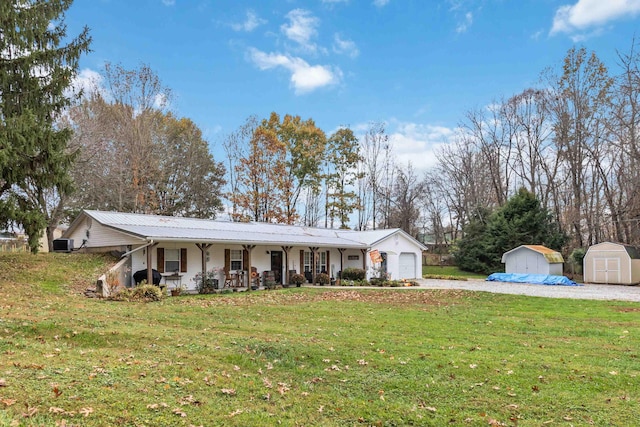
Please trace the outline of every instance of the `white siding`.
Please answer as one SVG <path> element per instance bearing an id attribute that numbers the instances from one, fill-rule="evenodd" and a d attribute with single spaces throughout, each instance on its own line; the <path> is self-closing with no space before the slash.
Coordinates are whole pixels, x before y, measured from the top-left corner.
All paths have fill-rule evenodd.
<path id="1" fill-rule="evenodd" d="M 396 233 L 378 242 L 372 246 L 372 250 L 376 249 L 387 254 L 387 272 L 392 280 L 396 280 L 402 278 L 400 272 L 400 263 L 399 258 L 401 253 L 410 254 L 414 254 L 416 261 L 414 275 L 410 278 L 418 278 L 422 277 L 422 267 L 421 263 L 422 257 L 422 251 L 416 242 L 407 238 L 402 233 Z M 370 278 L 375 273 L 369 256 L 367 253 L 367 277 Z"/>
<path id="2" fill-rule="evenodd" d="M 144 239 L 132 236 L 112 229 L 104 226 L 95 221 L 90 218 L 85 218 L 85 220 L 74 229 L 67 237 L 74 240 L 74 248 L 79 248 L 86 239 L 86 248 L 107 248 L 131 245 L 138 245 L 146 241 Z"/>
<path id="3" fill-rule="evenodd" d="M 562 263 L 549 263 L 544 255 L 526 247 L 521 247 L 505 254 L 505 273 L 530 274 L 563 275 L 563 270 Z"/>

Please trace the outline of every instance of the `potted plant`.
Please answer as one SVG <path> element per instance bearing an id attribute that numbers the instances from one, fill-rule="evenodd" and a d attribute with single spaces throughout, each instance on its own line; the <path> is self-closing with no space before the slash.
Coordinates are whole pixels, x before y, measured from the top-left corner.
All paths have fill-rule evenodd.
<path id="1" fill-rule="evenodd" d="M 320 273 L 316 275 L 315 279 L 315 283 L 320 285 L 322 286 L 330 284 L 330 277 L 328 274 L 324 273 Z"/>
<path id="2" fill-rule="evenodd" d="M 178 296 L 182 294 L 182 292 L 186 290 L 186 286 L 182 284 L 178 284 L 175 288 L 173 288 L 170 290 L 171 296 Z"/>
<path id="3" fill-rule="evenodd" d="M 306 277 L 302 274 L 297 273 L 290 276 L 289 281 L 290 285 L 297 285 L 295 286 L 300 288 L 301 284 L 308 282 L 307 281 Z"/>

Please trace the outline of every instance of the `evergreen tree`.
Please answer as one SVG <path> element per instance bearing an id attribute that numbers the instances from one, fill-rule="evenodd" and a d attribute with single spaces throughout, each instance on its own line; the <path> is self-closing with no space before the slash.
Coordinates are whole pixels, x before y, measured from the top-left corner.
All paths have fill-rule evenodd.
<path id="1" fill-rule="evenodd" d="M 465 232 L 464 237 L 457 242 L 456 247 L 453 251 L 457 266 L 461 269 L 467 271 L 484 273 L 489 270 L 492 263 L 492 258 L 487 256 L 487 249 L 488 243 L 486 240 L 487 229 L 490 212 L 487 208 L 478 208 L 471 216 L 469 221 L 464 229 Z"/>
<path id="2" fill-rule="evenodd" d="M 54 120 L 70 102 L 69 88 L 77 71 L 80 54 L 87 52 L 91 41 L 86 27 L 76 38 L 65 44 L 66 30 L 64 23 L 64 13 L 72 5 L 72 0 L 1 0 L 0 5 L 0 224 L 19 223 L 28 235 L 30 248 L 35 253 L 38 248 L 38 242 L 47 221 L 44 205 L 47 193 L 65 194 L 71 190 L 71 181 L 67 172 L 75 155 L 67 150 L 67 144 L 71 136 L 70 130 L 55 128 Z"/>
<path id="3" fill-rule="evenodd" d="M 549 212 L 541 206 L 539 200 L 530 192 L 522 188 L 500 208 L 487 217 L 485 211 L 480 215 L 474 216 L 465 229 L 465 236 L 459 243 L 455 256 L 458 266 L 464 270 L 487 274 L 503 270 L 501 259 L 503 253 L 521 245 L 543 245 L 559 251 L 566 242 L 566 236 L 562 233 Z M 481 218 L 487 218 L 485 223 Z"/>

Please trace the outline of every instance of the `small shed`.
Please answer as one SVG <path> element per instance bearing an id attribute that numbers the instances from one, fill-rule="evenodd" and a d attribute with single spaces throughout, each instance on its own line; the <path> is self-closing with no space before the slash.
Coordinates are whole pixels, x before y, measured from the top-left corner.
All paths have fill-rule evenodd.
<path id="1" fill-rule="evenodd" d="M 563 266 L 564 260 L 561 254 L 556 251 L 540 245 L 522 245 L 503 254 L 501 262 L 505 265 L 505 273 L 532 274 L 559 275 L 563 275 Z"/>
<path id="2" fill-rule="evenodd" d="M 619 243 L 607 242 L 603 242 L 589 247 L 585 255 L 583 262 L 583 266 L 584 282 L 589 283 L 613 284 L 634 285 L 640 283 L 640 250 L 633 246 Z"/>

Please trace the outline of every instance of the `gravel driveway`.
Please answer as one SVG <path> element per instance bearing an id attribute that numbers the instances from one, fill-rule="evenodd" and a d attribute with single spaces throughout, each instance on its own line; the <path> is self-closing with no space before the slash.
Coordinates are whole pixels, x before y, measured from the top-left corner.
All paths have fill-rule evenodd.
<path id="1" fill-rule="evenodd" d="M 474 280 L 462 281 L 450 280 L 418 279 L 421 288 L 436 289 L 460 289 L 474 291 L 481 291 L 506 294 L 512 294 L 556 298 L 607 300 L 615 300 L 640 302 L 640 286 L 601 285 L 589 284 L 581 286 L 542 285 L 498 282 L 489 282 L 481 280 Z"/>

